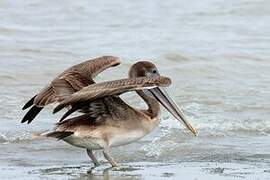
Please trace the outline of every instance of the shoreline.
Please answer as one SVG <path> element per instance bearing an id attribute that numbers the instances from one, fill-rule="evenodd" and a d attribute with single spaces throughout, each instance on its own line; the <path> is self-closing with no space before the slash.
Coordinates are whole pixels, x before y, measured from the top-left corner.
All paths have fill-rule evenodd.
<path id="1" fill-rule="evenodd" d="M 34 179 L 38 178 L 43 179 L 83 179 L 87 178 L 92 179 L 147 179 L 151 180 L 158 179 L 179 179 L 183 177 L 187 180 L 191 180 L 198 179 L 202 180 L 217 179 L 221 180 L 234 179 L 270 179 L 270 166 L 266 164 L 246 163 L 240 163 L 236 162 L 232 163 L 202 162 L 185 162 L 173 163 L 151 162 L 133 162 L 131 163 L 123 163 L 118 167 L 112 168 L 106 163 L 102 163 L 102 165 L 95 168 L 91 168 L 92 165 L 86 163 L 74 165 L 60 165 L 50 166 L 46 165 L 42 166 L 7 166 L 1 167 L 0 179 L 17 179 L 18 177 L 21 179 Z M 13 174 L 15 170 L 17 174 Z"/>

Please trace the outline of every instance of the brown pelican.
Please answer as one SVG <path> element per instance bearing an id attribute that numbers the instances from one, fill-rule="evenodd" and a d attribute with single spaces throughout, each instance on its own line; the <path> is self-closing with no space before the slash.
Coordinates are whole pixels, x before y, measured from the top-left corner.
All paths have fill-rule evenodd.
<path id="1" fill-rule="evenodd" d="M 53 131 L 42 134 L 48 137 L 53 137 L 66 142 L 72 145 L 86 149 L 89 156 L 92 160 L 95 166 L 100 164 L 93 154 L 93 150 L 102 150 L 105 157 L 114 168 L 118 164 L 114 161 L 109 152 L 111 147 L 119 146 L 131 143 L 143 137 L 154 129 L 159 123 L 160 103 L 178 120 L 196 136 L 197 132 L 188 122 L 182 112 L 168 95 L 163 87 L 167 87 L 171 84 L 171 80 L 166 77 L 160 76 L 159 72 L 154 64 L 148 61 L 141 61 L 134 64 L 130 69 L 129 74 L 129 78 L 98 83 L 93 83 L 92 76 L 89 72 L 92 82 L 87 86 L 80 86 L 81 88 L 75 92 L 73 86 L 67 85 L 67 82 L 62 80 L 61 75 L 55 80 L 50 83 L 54 93 L 54 99 L 58 100 L 60 103 L 54 110 L 55 113 L 66 107 L 71 107 L 56 125 Z M 148 109 L 143 110 L 132 107 L 124 102 L 118 95 L 135 90 L 139 96 L 143 99 L 148 106 Z M 100 61 L 87 62 L 93 66 L 87 68 L 95 69 L 95 75 L 111 65 L 104 63 Z M 83 114 L 79 116 L 64 120 L 69 115 L 76 111 L 81 111 Z M 34 98 L 29 104 L 39 107 Z M 77 82 L 81 82 L 80 76 L 73 76 Z M 99 66 L 103 63 L 105 67 Z"/>

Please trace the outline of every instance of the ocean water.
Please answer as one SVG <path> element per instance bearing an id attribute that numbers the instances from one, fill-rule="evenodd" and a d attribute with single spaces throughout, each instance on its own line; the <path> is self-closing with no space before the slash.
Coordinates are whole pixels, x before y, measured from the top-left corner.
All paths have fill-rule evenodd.
<path id="1" fill-rule="evenodd" d="M 181 177 L 187 179 L 270 179 L 270 32 L 270 0 L 229 0 L 225 1 L 215 0 L 196 1 L 192 0 L 145 0 L 131 1 L 121 0 L 107 1 L 103 0 L 87 1 L 44 1 L 38 0 L 18 1 L 1 0 L 0 5 L 0 145 L 0 179 L 111 179 L 177 179 Z M 151 60 L 156 64 L 162 74 L 171 78 L 173 82 L 172 86 L 168 89 L 192 123 L 199 130 L 199 136 L 195 138 L 187 134 L 181 125 L 164 110 L 161 115 L 161 124 L 154 132 L 137 142 L 129 145 L 112 149 L 112 153 L 116 160 L 126 168 L 106 171 L 107 163 L 90 175 L 85 172 L 90 169 L 91 164 L 84 150 L 73 147 L 62 142 L 49 139 L 33 139 L 31 134 L 52 128 L 60 115 L 51 115 L 53 105 L 45 109 L 32 124 L 28 125 L 19 123 L 25 113 L 21 109 L 25 102 L 64 69 L 72 65 L 93 57 L 112 54 L 121 58 L 122 64 L 99 75 L 97 81 L 102 81 L 127 77 L 129 67 L 138 60 Z M 122 97 L 135 107 L 145 107 L 141 100 L 133 93 L 128 93 Z M 100 153 L 98 159 L 103 159 Z"/>

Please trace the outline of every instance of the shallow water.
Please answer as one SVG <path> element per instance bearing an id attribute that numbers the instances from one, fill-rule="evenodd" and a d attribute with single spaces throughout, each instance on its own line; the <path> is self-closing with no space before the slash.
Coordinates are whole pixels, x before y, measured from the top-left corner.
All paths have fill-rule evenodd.
<path id="1" fill-rule="evenodd" d="M 0 178 L 42 178 L 57 179 L 77 178 L 144 179 L 176 179 L 180 177 L 187 179 L 270 179 L 270 167 L 270 123 L 269 119 L 270 107 L 270 65 L 269 61 L 270 53 L 270 1 L 266 0 L 189 1 L 183 0 L 159 1 L 142 0 L 134 2 L 123 0 L 109 1 L 48 1 L 32 0 L 26 1 L 12 1 L 2 0 L 0 4 L 0 92 L 0 114 L 1 119 L 0 134 Z M 23 104 L 56 75 L 67 67 L 92 57 L 100 56 L 105 54 L 119 56 L 122 60 L 121 66 L 107 71 L 96 79 L 100 81 L 126 77 L 130 65 L 139 59 L 151 59 L 156 63 L 162 74 L 172 78 L 173 84 L 169 90 L 195 127 L 199 130 L 199 137 L 194 138 L 186 134 L 183 128 L 165 111 L 161 114 L 162 121 L 159 128 L 149 135 L 136 143 L 113 149 L 114 158 L 125 166 L 135 166 L 134 170 L 109 171 L 111 176 L 103 175 L 104 165 L 95 171 L 93 177 L 86 174 L 91 165 L 84 151 L 54 140 L 32 139 L 32 133 L 49 129 L 60 115 L 51 115 L 52 106 L 47 108 L 31 125 L 19 124 L 25 112 L 21 111 Z M 129 93 L 123 97 L 132 104 L 139 107 L 144 105 L 135 94 Z M 157 173 L 149 173 L 148 169 Z"/>

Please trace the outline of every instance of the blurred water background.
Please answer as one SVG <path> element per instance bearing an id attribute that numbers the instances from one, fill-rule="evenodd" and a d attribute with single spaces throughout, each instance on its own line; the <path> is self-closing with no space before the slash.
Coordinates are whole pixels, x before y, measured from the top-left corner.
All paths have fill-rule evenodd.
<path id="1" fill-rule="evenodd" d="M 204 1 L 186 0 L 141 0 L 133 1 L 121 0 L 107 1 L 103 0 L 87 1 L 58 0 L 52 1 L 30 0 L 26 1 L 14 0 L 0 0 L 0 7 L 0 150 L 0 178 L 19 178 L 23 179 L 36 178 L 53 179 L 84 178 L 83 172 L 90 165 L 88 158 L 83 150 L 52 140 L 39 139 L 33 140 L 30 134 L 51 128 L 59 116 L 51 114 L 52 106 L 41 113 L 31 125 L 19 124 L 24 112 L 20 109 L 28 99 L 65 68 L 93 57 L 104 55 L 114 55 L 122 58 L 121 66 L 109 70 L 99 76 L 96 81 L 101 81 L 126 77 L 131 64 L 138 60 L 149 59 L 155 62 L 162 74 L 171 77 L 173 84 L 169 90 L 195 127 L 199 130 L 199 137 L 194 138 L 184 133 L 183 128 L 165 111 L 161 114 L 162 121 L 159 128 L 143 139 L 130 145 L 113 149 L 113 154 L 118 162 L 140 164 L 141 172 L 130 173 L 123 176 L 119 174 L 111 178 L 144 179 L 157 178 L 145 171 L 148 162 L 164 173 L 160 177 L 167 175 L 166 179 L 178 177 L 176 172 L 185 167 L 194 166 L 196 174 L 189 169 L 186 177 L 202 179 L 211 175 L 221 179 L 242 178 L 269 179 L 270 175 L 270 85 L 270 1 L 266 0 L 208 0 Z M 134 93 L 123 96 L 128 101 L 137 107 L 144 106 Z M 180 165 L 165 171 L 162 167 L 169 163 Z"/>

